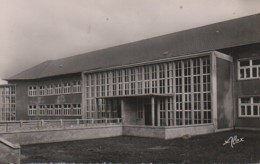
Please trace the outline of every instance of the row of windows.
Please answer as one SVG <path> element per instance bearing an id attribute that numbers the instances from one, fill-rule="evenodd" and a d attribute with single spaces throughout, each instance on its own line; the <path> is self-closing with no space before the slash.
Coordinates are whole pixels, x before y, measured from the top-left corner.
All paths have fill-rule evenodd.
<path id="1" fill-rule="evenodd" d="M 206 76 L 210 74 L 209 59 L 205 57 L 203 58 L 191 59 L 174 62 L 164 63 L 125 69 L 97 73 L 87 74 L 86 77 L 86 97 L 88 98 L 108 96 L 133 95 L 147 94 L 156 93 L 164 94 L 165 93 L 171 94 L 176 90 L 177 93 L 181 91 L 182 87 L 184 86 L 186 92 L 190 92 L 190 85 L 191 81 L 194 81 L 194 84 L 204 82 L 203 89 L 208 91 L 210 80 L 210 76 Z M 196 85 L 194 91 L 199 92 L 200 86 Z M 175 78 L 178 87 L 174 89 L 174 82 Z"/>
<path id="2" fill-rule="evenodd" d="M 81 85 L 80 81 L 75 81 L 73 82 L 67 82 L 63 84 L 59 83 L 57 84 L 39 85 L 29 86 L 28 89 L 28 96 L 37 96 L 54 95 L 65 94 L 76 93 L 80 93 L 81 91 Z"/>
<path id="3" fill-rule="evenodd" d="M 196 103 L 197 102 L 192 102 L 191 100 L 187 100 L 188 102 L 183 105 L 183 108 L 174 108 L 173 98 L 169 98 L 167 99 L 162 99 L 158 102 L 157 106 L 159 107 L 160 113 L 160 120 L 159 125 L 176 126 L 188 125 L 197 124 L 204 124 L 211 123 L 212 121 L 212 114 L 210 109 L 206 109 L 200 108 L 199 110 L 197 109 L 192 109 Z"/>
<path id="4" fill-rule="evenodd" d="M 176 105 L 176 125 L 189 125 L 194 124 L 211 123 L 212 121 L 211 105 L 210 80 L 211 75 L 210 74 L 210 62 L 209 58 L 195 58 L 197 59 L 184 61 L 183 63 L 179 62 L 176 63 L 176 71 L 179 73 L 176 73 L 176 95 L 175 99 Z"/>
<path id="5" fill-rule="evenodd" d="M 52 105 L 29 105 L 28 108 L 28 115 L 31 116 L 81 116 L 81 104 L 54 104 L 56 105 L 50 104 Z"/>
<path id="6" fill-rule="evenodd" d="M 253 59 L 249 60 L 243 60 L 238 62 L 239 70 L 239 79 L 249 79 L 260 78 L 260 59 Z"/>
<path id="7" fill-rule="evenodd" d="M 260 115 L 260 97 L 242 97 L 244 98 L 239 98 L 239 116 L 242 117 L 259 117 Z"/>
<path id="8" fill-rule="evenodd" d="M 2 86 L 4 87 L 0 87 L 0 94 L 3 95 L 14 95 L 15 93 L 15 87 L 13 86 Z"/>

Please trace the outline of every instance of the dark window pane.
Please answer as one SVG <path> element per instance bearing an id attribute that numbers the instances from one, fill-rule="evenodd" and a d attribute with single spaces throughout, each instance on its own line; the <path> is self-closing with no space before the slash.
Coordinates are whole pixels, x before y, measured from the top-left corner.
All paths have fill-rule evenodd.
<path id="1" fill-rule="evenodd" d="M 252 72 L 253 77 L 257 77 L 257 68 L 252 68 L 253 72 L 253 74 Z"/>
<path id="2" fill-rule="evenodd" d="M 251 65 L 250 64 L 249 60 L 247 61 L 240 61 L 240 67 L 247 66 Z"/>
<path id="3" fill-rule="evenodd" d="M 241 103 L 248 103 L 246 104 L 250 103 L 250 98 L 241 98 Z"/>
<path id="4" fill-rule="evenodd" d="M 253 106 L 253 115 L 256 116 L 258 115 L 258 106 Z"/>
<path id="5" fill-rule="evenodd" d="M 244 78 L 244 69 L 240 69 L 240 78 Z"/>
<path id="6" fill-rule="evenodd" d="M 256 59 L 254 60 L 253 61 L 253 65 L 260 65 L 260 59 Z"/>
<path id="7" fill-rule="evenodd" d="M 247 68 L 246 71 L 246 77 L 249 78 L 250 76 L 250 68 Z"/>
<path id="8" fill-rule="evenodd" d="M 251 106 L 247 106 L 247 115 L 251 115 Z"/>
<path id="9" fill-rule="evenodd" d="M 241 106 L 241 115 L 245 115 L 245 106 Z"/>
<path id="10" fill-rule="evenodd" d="M 260 97 L 254 97 L 253 99 L 253 103 L 260 103 Z"/>

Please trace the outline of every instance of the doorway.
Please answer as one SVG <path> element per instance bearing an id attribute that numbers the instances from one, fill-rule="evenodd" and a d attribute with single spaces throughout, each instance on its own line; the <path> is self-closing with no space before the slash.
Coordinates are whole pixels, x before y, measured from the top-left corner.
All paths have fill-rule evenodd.
<path id="1" fill-rule="evenodd" d="M 145 125 L 152 125 L 152 121 L 151 110 L 151 104 L 144 104 L 145 119 Z"/>

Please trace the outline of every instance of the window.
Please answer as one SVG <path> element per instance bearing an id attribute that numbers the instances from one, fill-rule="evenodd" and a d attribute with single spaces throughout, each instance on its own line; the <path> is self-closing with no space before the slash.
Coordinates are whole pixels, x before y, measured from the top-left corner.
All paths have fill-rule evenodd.
<path id="1" fill-rule="evenodd" d="M 75 81 L 74 83 L 73 81 L 72 92 L 75 93 L 80 93 L 81 91 L 81 85 L 80 81 Z"/>
<path id="2" fill-rule="evenodd" d="M 73 115 L 77 115 L 77 116 L 81 115 L 81 104 L 73 104 L 72 116 Z"/>
<path id="3" fill-rule="evenodd" d="M 39 105 L 39 115 L 45 115 L 45 105 Z"/>
<path id="4" fill-rule="evenodd" d="M 39 86 L 39 95 L 41 96 L 45 95 L 45 86 Z"/>
<path id="5" fill-rule="evenodd" d="M 35 116 L 37 113 L 37 109 L 36 105 L 29 105 L 28 112 L 28 116 Z"/>
<path id="6" fill-rule="evenodd" d="M 53 105 L 46 105 L 47 113 L 48 116 L 52 116 L 54 114 L 53 109 Z"/>
<path id="7" fill-rule="evenodd" d="M 63 93 L 66 94 L 67 94 L 71 93 L 71 87 L 69 82 L 67 82 L 64 84 Z"/>
<path id="8" fill-rule="evenodd" d="M 46 95 L 52 95 L 53 93 L 53 86 L 50 84 L 46 86 Z"/>
<path id="9" fill-rule="evenodd" d="M 28 91 L 28 96 L 37 96 L 37 86 L 29 86 Z"/>
<path id="10" fill-rule="evenodd" d="M 238 68 L 239 72 L 238 70 L 239 76 L 238 74 L 239 79 L 249 79 L 260 78 L 260 59 L 253 59 L 249 60 L 242 60 L 238 62 L 238 66 L 239 70 Z"/>
<path id="11" fill-rule="evenodd" d="M 60 105 L 55 105 L 54 115 L 59 116 L 63 114 L 62 111 L 62 106 Z"/>
<path id="12" fill-rule="evenodd" d="M 62 94 L 62 85 L 61 84 L 57 84 L 55 85 L 54 94 Z"/>
<path id="13" fill-rule="evenodd" d="M 71 113 L 71 105 L 69 104 L 65 104 L 64 107 L 64 115 L 70 115 Z"/>
<path id="14" fill-rule="evenodd" d="M 260 96 L 258 97 L 245 97 L 239 98 L 239 116 L 242 117 L 259 117 L 260 115 Z"/>

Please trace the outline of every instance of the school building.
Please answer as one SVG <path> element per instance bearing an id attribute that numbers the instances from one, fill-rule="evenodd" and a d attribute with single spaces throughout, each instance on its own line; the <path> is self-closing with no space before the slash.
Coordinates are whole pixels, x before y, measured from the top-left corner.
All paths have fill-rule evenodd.
<path id="1" fill-rule="evenodd" d="M 129 128 L 124 130 L 133 135 L 161 135 L 161 131 L 170 138 L 180 131 L 194 131 L 194 134 L 207 133 L 235 128 L 248 129 L 260 129 L 260 14 L 249 16 L 213 24 L 121 45 L 60 59 L 47 61 L 5 79 L 9 83 L 0 87 L 0 121 L 51 119 L 69 119 L 84 118 L 88 119 L 107 118 L 122 118 L 122 125 Z"/>

